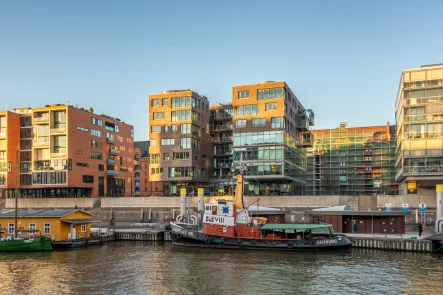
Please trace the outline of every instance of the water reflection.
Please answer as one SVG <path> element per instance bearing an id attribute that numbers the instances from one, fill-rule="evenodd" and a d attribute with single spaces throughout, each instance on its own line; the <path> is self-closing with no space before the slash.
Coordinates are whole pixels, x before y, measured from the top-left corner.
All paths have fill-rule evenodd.
<path id="1" fill-rule="evenodd" d="M 235 294 L 295 294 L 299 293 L 364 294 L 419 294 L 424 293 L 441 294 L 443 271 L 443 255 L 354 249 L 344 253 L 318 253 L 272 252 L 233 250 L 212 250 L 175 247 L 169 244 L 132 242 L 120 242 L 112 244 L 70 251 L 57 252 L 0 254 L 0 293 L 29 294 Z"/>

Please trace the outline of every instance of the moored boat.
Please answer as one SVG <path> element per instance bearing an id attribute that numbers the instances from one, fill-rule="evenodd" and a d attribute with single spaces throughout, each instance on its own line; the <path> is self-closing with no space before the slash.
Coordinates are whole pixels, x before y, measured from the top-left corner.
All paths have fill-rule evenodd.
<path id="1" fill-rule="evenodd" d="M 239 249 L 307 251 L 338 250 L 349 248 L 352 244 L 351 240 L 344 235 L 335 234 L 331 224 L 277 224 L 267 223 L 267 219 L 262 217 L 249 217 L 248 208 L 243 206 L 243 175 L 237 175 L 237 187 L 234 201 L 218 200 L 213 203 L 205 204 L 201 226 L 183 223 L 177 223 L 171 222 L 168 228 L 173 244 L 182 246 Z"/>
<path id="2" fill-rule="evenodd" d="M 50 238 L 45 236 L 36 236 L 33 238 L 9 237 L 3 238 L 0 239 L 0 252 L 11 252 L 32 251 L 50 251 L 52 250 Z"/>

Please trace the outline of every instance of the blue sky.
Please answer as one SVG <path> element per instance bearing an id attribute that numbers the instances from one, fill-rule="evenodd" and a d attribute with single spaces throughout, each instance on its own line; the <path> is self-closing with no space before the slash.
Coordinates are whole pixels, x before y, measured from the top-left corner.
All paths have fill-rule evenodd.
<path id="1" fill-rule="evenodd" d="M 335 127 L 341 122 L 348 122 L 350 126 L 394 124 L 394 105 L 402 69 L 419 67 L 423 64 L 443 62 L 443 37 L 442 1 L 190 1 L 0 1 L 0 109 L 26 106 L 37 107 L 49 103 L 68 103 L 88 108 L 92 106 L 96 113 L 111 115 L 135 126 L 137 140 L 146 140 L 148 135 L 148 95 L 170 89 L 192 89 L 208 97 L 212 103 L 231 101 L 231 86 L 270 80 L 285 80 L 305 107 L 314 109 L 317 129 Z"/>

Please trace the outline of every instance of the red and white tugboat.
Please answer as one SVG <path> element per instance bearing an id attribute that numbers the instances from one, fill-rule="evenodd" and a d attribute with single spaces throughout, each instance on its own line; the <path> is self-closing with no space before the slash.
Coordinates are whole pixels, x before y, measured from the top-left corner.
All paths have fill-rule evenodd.
<path id="1" fill-rule="evenodd" d="M 202 220 L 203 227 L 200 231 L 198 226 L 184 223 L 177 223 L 171 222 L 168 228 L 172 240 L 175 245 L 197 247 L 224 248 L 229 249 L 251 249 L 274 250 L 290 250 L 294 251 L 307 250 L 315 251 L 326 250 L 337 250 L 350 247 L 352 243 L 349 238 L 344 235 L 334 234 L 332 225 L 328 224 L 274 224 L 268 223 L 266 218 L 249 216 L 248 210 L 243 203 L 243 176 L 239 174 L 237 178 L 237 187 L 234 201 L 218 200 L 214 203 L 208 203 L 204 205 L 204 212 Z"/>

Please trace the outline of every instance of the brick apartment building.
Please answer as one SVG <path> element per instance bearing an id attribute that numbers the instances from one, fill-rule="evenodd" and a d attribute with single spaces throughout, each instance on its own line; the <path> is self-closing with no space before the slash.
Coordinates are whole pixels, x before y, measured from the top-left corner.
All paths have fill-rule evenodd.
<path id="1" fill-rule="evenodd" d="M 132 126 L 106 115 L 97 115 L 92 112 L 71 106 L 58 104 L 39 108 L 22 108 L 0 113 L 0 133 L 5 134 L 0 140 L 0 193 L 2 197 L 15 197 L 15 166 L 19 165 L 18 173 L 20 197 L 89 197 L 122 196 L 131 194 L 134 175 L 134 164 L 133 160 L 134 146 L 133 138 L 134 130 Z M 20 151 L 16 160 L 16 151 Z"/>
<path id="2" fill-rule="evenodd" d="M 189 193 L 197 192 L 197 188 L 207 183 L 212 172 L 213 161 L 212 140 L 209 133 L 209 102 L 207 98 L 189 90 L 171 90 L 149 96 L 150 148 L 149 146 L 150 160 L 149 180 L 153 183 L 156 194 L 178 196 L 181 188 L 187 188 Z"/>

